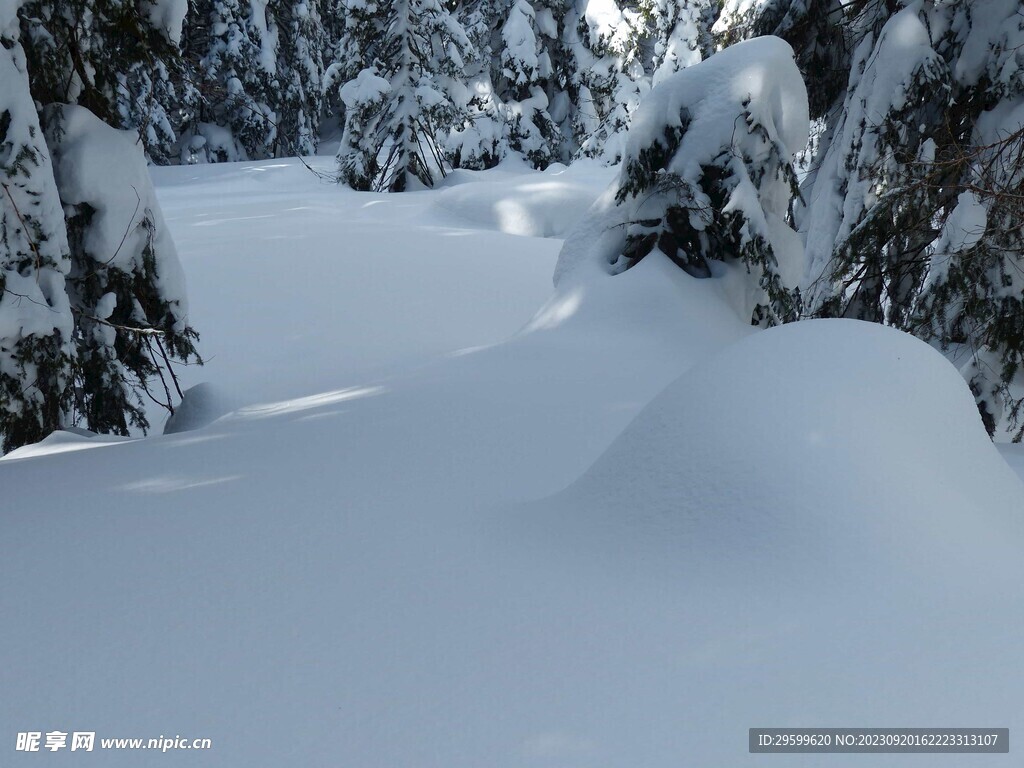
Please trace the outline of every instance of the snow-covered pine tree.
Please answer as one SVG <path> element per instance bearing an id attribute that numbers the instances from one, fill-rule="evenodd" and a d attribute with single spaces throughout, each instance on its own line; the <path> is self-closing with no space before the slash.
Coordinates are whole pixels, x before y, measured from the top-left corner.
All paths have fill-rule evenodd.
<path id="1" fill-rule="evenodd" d="M 454 167 L 477 170 L 493 167 L 510 153 L 508 112 L 499 95 L 495 84 L 497 52 L 500 47 L 496 26 L 504 16 L 501 9 L 506 6 L 508 0 L 473 0 L 461 6 L 458 18 L 470 41 L 471 49 L 464 61 L 468 93 L 467 118 L 463 126 L 452 128 L 444 151 Z"/>
<path id="2" fill-rule="evenodd" d="M 462 18 L 475 55 L 468 61 L 467 79 L 471 95 L 468 122 L 464 128 L 453 132 L 449 148 L 453 164 L 459 167 L 476 169 L 490 167 L 509 154 L 521 154 L 536 168 L 543 169 L 553 162 L 569 160 L 572 134 L 568 121 L 570 99 L 565 89 L 568 82 L 560 24 L 565 12 L 558 0 L 478 0 L 468 5 Z"/>
<path id="3" fill-rule="evenodd" d="M 65 216 L 72 264 L 65 283 L 75 321 L 74 397 L 72 422 L 83 420 L 89 430 L 126 435 L 131 427 L 148 428 L 143 395 L 169 408 L 174 397 L 167 379 L 174 380 L 172 362 L 198 359 L 194 345 L 198 335 L 188 324 L 184 279 L 174 246 L 162 217 L 149 176 L 144 155 L 134 132 L 114 130 L 82 106 L 52 105 L 46 111 L 46 139 Z M 160 382 L 161 391 L 153 391 L 153 381 Z"/>
<path id="4" fill-rule="evenodd" d="M 191 66 L 197 73 L 197 84 L 203 95 L 203 105 L 184 139 L 181 155 L 182 162 L 223 161 L 272 157 L 276 146 L 278 116 L 273 107 L 281 86 L 277 78 L 277 28 L 273 18 L 267 14 L 267 0 L 196 0 L 194 19 L 186 27 L 186 47 L 192 57 Z"/>
<path id="5" fill-rule="evenodd" d="M 70 266 L 64 218 L 48 153 L 30 92 L 24 53 L 18 40 L 17 8 L 12 2 L 0 6 L 0 130 L 0 435 L 5 450 L 39 440 L 64 425 L 65 412 L 70 404 L 73 320 L 65 288 L 65 277 Z"/>
<path id="6" fill-rule="evenodd" d="M 956 57 L 953 63 L 954 102 L 945 124 L 963 126 L 951 136 L 962 143 L 940 149 L 926 171 L 924 185 L 950 185 L 958 193 L 952 205 L 947 200 L 937 212 L 936 239 L 930 246 L 929 270 L 910 328 L 916 335 L 970 353 L 962 371 L 976 397 L 985 425 L 991 434 L 1019 441 L 1024 437 L 1024 9 L 1015 0 L 998 0 L 982 3 L 960 3 L 948 9 L 950 25 L 957 35 Z"/>
<path id="7" fill-rule="evenodd" d="M 573 126 L 580 153 L 587 156 L 605 156 L 611 163 L 621 158 L 621 139 L 633 113 L 650 84 L 643 65 L 645 32 L 644 15 L 638 2 L 627 0 L 620 6 L 615 0 L 575 0 L 566 24 L 565 39 L 570 58 L 571 90 L 573 101 Z"/>
<path id="8" fill-rule="evenodd" d="M 279 38 L 277 48 L 277 70 L 280 87 L 275 100 L 275 111 L 277 115 L 277 155 L 310 155 L 315 153 L 319 139 L 319 122 L 322 108 L 323 76 L 324 29 L 319 10 L 320 0 L 270 0 L 268 10 L 275 19 Z"/>
<path id="9" fill-rule="evenodd" d="M 344 126 L 345 107 L 340 95 L 340 88 L 356 78 L 362 70 L 372 65 L 384 31 L 385 21 L 379 0 L 330 0 L 329 12 L 324 15 L 325 28 L 332 54 L 331 60 L 324 73 L 322 84 L 325 111 L 335 117 L 339 128 Z"/>
<path id="10" fill-rule="evenodd" d="M 970 355 L 964 370 L 990 432 L 1024 437 L 1024 333 L 1024 286 L 1019 279 L 1024 241 L 1019 227 L 1022 160 L 1021 115 L 1015 108 L 1024 94 L 1024 12 L 1015 0 L 886 3 L 876 0 L 846 4 L 838 15 L 829 4 L 769 1 L 760 5 L 775 10 L 772 23 L 792 37 L 801 29 L 800 12 L 811 29 L 838 17 L 835 51 L 851 50 L 846 84 L 841 86 L 826 65 L 829 54 L 807 40 L 797 46 L 813 89 L 829 96 L 839 91 L 838 110 L 824 96 L 815 102 L 824 126 L 820 153 L 805 185 L 809 206 L 802 217 L 809 260 L 805 296 L 810 314 L 855 317 L 893 325 L 940 345 Z M 815 75 L 815 56 L 826 56 Z"/>
<path id="11" fill-rule="evenodd" d="M 793 156 L 807 141 L 808 123 L 806 93 L 790 47 L 778 38 L 765 37 L 732 46 L 697 65 L 672 74 L 651 90 L 636 112 L 628 136 L 615 199 L 619 209 L 614 219 L 625 224 L 623 246 L 609 263 L 612 273 L 629 269 L 656 249 L 693 277 L 715 277 L 712 261 L 732 266 L 743 275 L 747 301 L 742 313 L 755 325 L 768 326 L 799 319 L 803 251 L 797 235 L 786 222 L 790 206 L 798 195 Z"/>
<path id="12" fill-rule="evenodd" d="M 560 129 L 548 110 L 550 103 L 548 95 L 554 74 L 553 65 L 548 49 L 557 33 L 553 17 L 548 9 L 542 8 L 540 16 L 528 0 L 513 0 L 504 15 L 500 30 L 497 88 L 507 116 L 509 149 L 524 155 L 538 170 L 561 158 L 562 137 Z"/>
<path id="13" fill-rule="evenodd" d="M 415 182 L 431 187 L 439 176 L 444 176 L 447 161 L 442 152 L 449 134 L 466 123 L 468 97 L 464 75 L 464 59 L 471 50 L 470 40 L 454 16 L 437 0 L 391 0 L 383 8 L 386 24 L 377 48 L 375 62 L 342 87 L 341 94 L 346 107 L 345 130 L 338 156 L 340 181 L 358 190 L 403 191 Z"/>
<path id="14" fill-rule="evenodd" d="M 325 44 L 325 63 L 329 66 L 333 61 L 332 56 L 336 46 L 342 38 L 345 27 L 346 7 L 346 0 L 320 0 L 320 16 Z"/>
<path id="15" fill-rule="evenodd" d="M 326 28 L 335 30 L 332 40 L 333 58 L 324 76 L 324 90 L 334 91 L 357 77 L 360 71 L 372 65 L 381 44 L 386 22 L 382 0 L 334 0 L 332 19 Z"/>
<path id="16" fill-rule="evenodd" d="M 913 304 L 927 270 L 928 248 L 935 236 L 932 220 L 950 192 L 940 186 L 918 183 L 915 179 L 934 158 L 937 138 L 944 146 L 957 140 L 947 135 L 947 118 L 954 101 L 949 63 L 940 50 L 948 41 L 933 40 L 920 1 L 893 16 L 876 35 L 869 31 L 856 50 L 844 109 L 833 129 L 833 137 L 816 177 L 808 223 L 808 250 L 816 283 L 812 289 L 813 310 L 821 314 L 852 317 L 906 328 L 913 311 Z"/>
<path id="17" fill-rule="evenodd" d="M 33 97 L 41 104 L 57 102 L 82 104 L 110 125 L 137 131 L 149 157 L 156 162 L 166 162 L 173 154 L 182 113 L 189 110 L 192 93 L 186 82 L 185 67 L 179 48 L 185 6 L 175 0 L 27 0 L 21 9 L 22 42 L 26 50 Z"/>
<path id="18" fill-rule="evenodd" d="M 649 44 L 651 48 L 648 67 L 652 74 L 652 83 L 656 85 L 668 76 L 681 69 L 698 63 L 715 52 L 712 31 L 718 9 L 717 0 L 690 0 L 684 3 L 677 0 L 644 0 L 641 5 L 644 24 L 651 38 Z"/>
<path id="19" fill-rule="evenodd" d="M 113 93 L 119 83 L 119 63 L 129 63 L 139 41 L 118 41 L 116 31 L 149 29 L 171 43 L 179 16 L 160 3 L 90 5 L 78 2 L 56 5 L 29 0 L 16 20 L 17 3 L 0 7 L 0 65 L 4 86 L 0 102 L 0 352 L 0 429 L 5 450 L 41 438 L 52 430 L 80 422 L 97 431 L 125 433 L 130 425 L 147 426 L 138 392 L 149 392 L 153 382 L 173 380 L 172 362 L 195 358 L 195 332 L 187 325 L 180 269 L 148 179 L 146 145 L 138 136 L 144 125 L 124 132 L 108 126 L 85 107 L 54 103 L 39 116 L 36 105 L 45 98 L 89 102 L 117 126 L 125 120 Z M 153 398 L 171 407 L 169 387 Z M 59 18 L 73 25 L 61 28 Z M 28 40 L 30 56 L 22 48 Z"/>
<path id="20" fill-rule="evenodd" d="M 338 36 L 333 42 L 332 82 L 339 87 L 356 78 L 363 69 L 372 66 L 385 42 L 384 38 L 390 18 L 388 0 L 335 0 L 334 12 L 339 17 L 331 26 L 337 28 Z"/>

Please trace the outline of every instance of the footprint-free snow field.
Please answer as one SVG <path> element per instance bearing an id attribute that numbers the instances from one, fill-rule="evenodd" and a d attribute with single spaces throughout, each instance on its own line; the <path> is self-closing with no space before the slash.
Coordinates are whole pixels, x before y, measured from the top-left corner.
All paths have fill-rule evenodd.
<path id="1" fill-rule="evenodd" d="M 184 369 L 182 387 L 192 387 L 189 422 L 171 434 L 120 440 L 61 433 L 3 458 L 0 553 L 0 722 L 6 765 L 370 768 L 725 768 L 771 762 L 788 766 L 1011 766 L 1020 758 L 1010 755 L 792 755 L 774 759 L 747 755 L 747 728 L 769 726 L 993 726 L 1024 734 L 1024 594 L 1022 454 L 989 443 L 965 382 L 938 352 L 900 332 L 853 321 L 814 321 L 757 332 L 741 321 L 717 282 L 695 280 L 655 252 L 623 275 L 581 274 L 551 283 L 562 240 L 616 173 L 584 162 L 539 173 L 508 164 L 484 173 L 457 172 L 437 190 L 386 196 L 345 191 L 289 161 L 152 169 L 159 196 L 188 278 L 192 323 L 201 331 L 206 367 Z M 210 738 L 210 750 L 160 752 L 122 749 L 30 754 L 12 750 L 17 731 L 94 731 L 99 738 Z"/>

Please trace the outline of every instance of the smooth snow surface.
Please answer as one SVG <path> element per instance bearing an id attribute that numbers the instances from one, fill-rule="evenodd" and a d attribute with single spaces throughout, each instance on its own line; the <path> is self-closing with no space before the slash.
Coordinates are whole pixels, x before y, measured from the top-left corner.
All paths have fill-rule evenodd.
<path id="1" fill-rule="evenodd" d="M 695 366 L 653 400 L 588 472 L 555 500 L 558 510 L 573 509 L 580 540 L 598 531 L 615 531 L 616 546 L 637 535 L 651 535 L 674 558 L 736 573 L 764 568 L 775 577 L 789 571 L 809 579 L 882 578 L 895 590 L 901 577 L 918 570 L 925 579 L 961 578 L 958 561 L 970 566 L 979 580 L 999 572 L 1016 573 L 1024 526 L 1021 510 L 1024 489 L 1018 476 L 1004 464 L 970 407 L 974 400 L 955 368 L 931 347 L 902 332 L 859 321 L 819 320 L 778 327 L 733 344 L 708 363 Z M 742 566 L 728 553 L 743 548 Z"/>
<path id="2" fill-rule="evenodd" d="M 387 196 L 355 193 L 322 183 L 293 161 L 153 170 L 187 276 L 192 310 L 210 365 L 183 371 L 183 388 L 205 381 L 238 408 L 201 429 L 103 446 L 88 436 L 59 436 L 0 461 L 4 499 L 0 545 L 0 729 L 5 739 L 27 730 L 97 731 L 97 737 L 209 737 L 211 751 L 57 753 L 44 757 L 7 750 L 4 764 L 338 768 L 676 768 L 754 764 L 933 766 L 934 756 L 751 758 L 746 729 L 762 725 L 988 725 L 1024 729 L 1020 533 L 1012 508 L 1024 508 L 1024 492 L 979 428 L 966 387 L 940 355 L 899 334 L 854 323 L 818 323 L 757 333 L 739 321 L 717 281 L 696 281 L 656 253 L 622 276 L 577 276 L 551 293 L 550 277 L 560 242 L 468 227 L 473 210 L 440 210 L 460 184 L 508 184 L 513 199 L 548 174 L 479 173 L 438 191 Z M 950 766 L 1011 766 L 1014 756 L 957 756 Z M 566 170 L 566 183 L 591 172 Z"/>
<path id="3" fill-rule="evenodd" d="M 541 173 L 524 173 L 524 164 L 513 159 L 486 175 L 486 180 L 476 180 L 480 174 L 466 171 L 456 171 L 436 197 L 435 207 L 440 215 L 453 215 L 455 220 L 509 234 L 542 237 L 565 237 L 595 200 L 595 184 L 606 184 L 615 171 L 597 163 L 585 162 L 571 170 L 556 164 Z"/>

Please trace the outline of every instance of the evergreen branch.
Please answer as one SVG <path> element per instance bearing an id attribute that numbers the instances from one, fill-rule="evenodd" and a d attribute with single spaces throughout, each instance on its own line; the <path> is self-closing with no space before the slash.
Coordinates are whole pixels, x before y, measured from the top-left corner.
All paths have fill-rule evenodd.
<path id="1" fill-rule="evenodd" d="M 21 225 L 27 240 L 35 258 L 35 265 L 36 281 L 38 285 L 40 277 L 41 266 L 43 258 L 37 243 L 33 239 L 30 234 L 28 226 L 15 201 L 6 182 L 2 182 L 0 186 L 2 186 Z"/>

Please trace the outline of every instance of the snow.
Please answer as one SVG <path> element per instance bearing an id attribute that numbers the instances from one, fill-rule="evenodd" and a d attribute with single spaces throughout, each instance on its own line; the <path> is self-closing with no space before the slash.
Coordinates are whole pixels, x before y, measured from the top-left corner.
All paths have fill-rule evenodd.
<path id="1" fill-rule="evenodd" d="M 378 76 L 375 68 L 369 68 L 360 71 L 356 79 L 345 83 L 340 90 L 340 96 L 345 105 L 351 108 L 363 102 L 375 102 L 391 91 L 391 86 L 388 80 Z"/>
<path id="2" fill-rule="evenodd" d="M 172 43 L 176 46 L 180 45 L 181 41 L 183 24 L 188 10 L 188 0 L 146 0 L 142 5 L 143 10 L 148 16 L 149 22 L 153 28 L 159 31 Z"/>
<path id="3" fill-rule="evenodd" d="M 442 220 L 430 211 L 439 193 L 357 194 L 314 176 L 294 159 L 249 163 L 153 168 L 164 212 L 189 277 L 190 319 L 201 332 L 206 367 L 185 371 L 187 386 L 209 380 L 249 403 L 302 396 L 363 383 L 368 379 L 419 365 L 454 350 L 487 344 L 513 334 L 550 295 L 550 269 L 560 244 L 552 240 L 524 241 L 481 229 L 449 214 Z M 333 165 L 317 157 L 315 168 L 326 174 L 333 173 Z M 265 345 L 260 339 L 286 338 L 286 343 Z M 478 174 L 484 183 L 494 172 Z"/>
<path id="4" fill-rule="evenodd" d="M 606 271 L 605 265 L 611 264 L 621 252 L 625 239 L 626 209 L 616 204 L 615 197 L 621 181 L 617 178 L 604 191 L 575 225 L 560 252 L 553 277 L 556 287 L 580 272 L 588 279 L 592 276 Z"/>
<path id="5" fill-rule="evenodd" d="M 292 160 L 150 169 L 190 284 L 191 320 L 202 332 L 207 366 L 180 371 L 198 407 L 224 395 L 234 410 L 195 430 L 108 444 L 83 435 L 59 435 L 1 460 L 0 608 L 6 620 L 0 639 L 0 721 L 11 730 L 95 730 L 98 736 L 209 736 L 214 748 L 144 760 L 127 750 L 73 759 L 111 766 L 341 765 L 424 768 L 589 768 L 731 766 L 747 761 L 746 728 L 762 725 L 966 724 L 1024 727 L 1017 642 L 1021 629 L 1020 484 L 985 437 L 964 383 L 938 353 L 895 331 L 844 321 L 812 322 L 758 333 L 736 315 L 723 281 L 693 279 L 656 252 L 616 278 L 581 267 L 550 286 L 559 240 L 504 232 L 501 217 L 482 215 L 503 199 L 529 201 L 530 185 L 545 185 L 544 207 L 565 213 L 563 222 L 534 207 L 523 228 L 555 235 L 608 183 L 606 170 L 460 172 L 443 189 L 391 195 L 357 193 L 322 181 Z M 1010 766 L 1011 755 L 959 756 L 956 766 Z M 874 755 L 870 765 L 926 766 L 933 757 Z M 786 766 L 822 765 L 814 756 L 788 756 Z M 316 158 L 314 169 L 330 172 L 331 158 Z"/>
<path id="6" fill-rule="evenodd" d="M 986 0 L 970 13 L 961 54 L 954 65 L 954 75 L 959 83 L 970 86 L 977 85 L 984 75 L 988 75 L 996 86 L 1009 86 L 1014 79 L 1020 80 L 1020 68 L 1015 59 L 1019 59 L 1021 46 L 1024 41 L 1024 11 L 1017 0 Z"/>
<path id="7" fill-rule="evenodd" d="M 935 245 L 932 267 L 928 276 L 928 285 L 940 282 L 946 279 L 951 255 L 966 252 L 978 244 L 986 233 L 988 214 L 986 205 L 974 192 L 966 191 L 958 195 L 957 203 L 945 221 Z"/>
<path id="8" fill-rule="evenodd" d="M 844 111 L 837 123 L 816 175 L 808 211 L 806 236 L 808 305 L 813 307 L 830 289 L 826 278 L 834 251 L 864 219 L 891 182 L 896 162 L 887 143 L 895 140 L 884 130 L 886 121 L 908 109 L 926 82 L 930 85 L 944 77 L 947 68 L 941 57 L 932 47 L 928 29 L 921 17 L 921 2 L 911 2 L 887 21 L 876 39 L 870 33 L 863 38 L 855 51 Z"/>
<path id="9" fill-rule="evenodd" d="M 724 36 L 735 26 L 742 23 L 749 23 L 749 19 L 753 18 L 763 13 L 766 7 L 770 7 L 772 0 L 725 0 L 722 5 L 722 9 L 712 31 L 719 36 Z"/>
<path id="10" fill-rule="evenodd" d="M 175 408 L 175 412 L 168 418 L 163 431 L 165 435 L 195 430 L 204 427 L 233 410 L 233 404 L 230 396 L 222 392 L 215 386 L 206 381 L 191 387 L 183 392 L 181 401 Z"/>
<path id="11" fill-rule="evenodd" d="M 85 108 L 72 105 L 58 105 L 61 140 L 53 151 L 55 175 L 61 199 L 68 206 L 88 205 L 95 209 L 82 242 L 86 252 L 105 267 L 116 268 L 128 274 L 144 269 L 144 251 L 151 250 L 157 260 L 155 283 L 163 300 L 179 305 L 181 318 L 187 316 L 185 277 L 177 258 L 173 241 L 164 221 L 152 187 L 143 150 L 134 131 L 119 131 L 107 125 Z M 98 309 L 101 313 L 114 308 L 109 296 L 103 299 Z M 152 235 L 145 223 L 150 219 L 153 225 Z"/>
<path id="12" fill-rule="evenodd" d="M 128 438 L 110 435 L 98 435 L 83 429 L 75 428 L 55 431 L 38 443 L 24 446 L 11 451 L 4 456 L 4 460 L 27 459 L 90 449 L 120 443 L 130 442 L 133 438 Z"/>
<path id="13" fill-rule="evenodd" d="M 1024 96 L 1019 96 L 1015 98 L 1008 98 L 1002 101 L 993 108 L 984 112 L 979 116 L 975 129 L 975 141 L 982 145 L 991 144 L 1004 141 L 1024 129 Z"/>
<path id="14" fill-rule="evenodd" d="M 807 141 L 809 126 L 806 92 L 802 79 L 794 64 L 792 49 L 780 38 L 762 37 L 741 43 L 719 52 L 695 68 L 684 69 L 663 80 L 643 101 L 630 126 L 625 157 L 635 157 L 639 151 L 660 138 L 665 125 L 680 124 L 680 107 L 687 106 L 693 121 L 677 157 L 688 165 L 671 169 L 683 178 L 695 178 L 700 175 L 693 170 L 717 155 L 723 143 L 721 129 L 723 118 L 730 126 L 741 111 L 738 106 L 749 100 L 754 107 L 752 118 L 767 127 L 773 135 L 777 134 L 791 155 L 802 149 Z"/>
<path id="15" fill-rule="evenodd" d="M 629 11 L 624 12 L 614 0 L 588 0 L 581 4 L 583 9 L 583 19 L 589 30 L 591 36 L 612 51 L 618 52 L 627 49 L 629 45 L 628 37 L 633 20 L 628 17 Z"/>
<path id="16" fill-rule="evenodd" d="M 753 334 L 680 377 L 645 408 L 593 467 L 555 500 L 580 517 L 571 523 L 603 531 L 619 541 L 633 534 L 669 538 L 674 555 L 693 565 L 719 553 L 724 543 L 752 549 L 739 566 L 730 559 L 725 568 L 768 567 L 774 572 L 798 567 L 854 577 L 866 569 L 896 580 L 904 569 L 920 567 L 925 578 L 942 578 L 958 560 L 994 568 L 1009 567 L 1023 542 L 1024 522 L 1019 513 L 1024 486 L 1001 459 L 972 409 L 974 400 L 964 380 L 940 353 L 909 335 L 877 324 L 847 320 L 816 320 L 792 324 Z"/>
<path id="17" fill-rule="evenodd" d="M 655 61 L 659 62 L 652 76 L 652 85 L 657 85 L 667 77 L 680 69 L 699 63 L 702 58 L 700 46 L 702 34 L 701 26 L 702 16 L 710 14 L 706 3 L 689 3 L 682 8 L 668 2 L 655 5 L 658 11 L 657 23 L 663 36 L 655 45 Z"/>
<path id="18" fill-rule="evenodd" d="M 564 237 L 594 202 L 596 185 L 605 185 L 615 171 L 597 162 L 584 159 L 567 168 L 556 163 L 540 174 L 524 174 L 525 165 L 511 158 L 481 180 L 472 172 L 456 171 L 449 176 L 433 203 L 438 215 L 452 215 L 453 220 L 509 234 L 536 237 Z"/>
<path id="19" fill-rule="evenodd" d="M 1021 676 L 1014 658 L 1019 621 L 1005 607 L 1021 605 L 1022 481 L 1003 463 L 972 412 L 973 398 L 956 370 L 925 344 L 890 329 L 853 320 L 803 322 L 754 334 L 687 372 L 652 401 L 583 477 L 550 499 L 515 509 L 509 527 L 523 547 L 543 547 L 547 567 L 557 559 L 583 583 L 600 576 L 661 595 L 662 606 L 638 617 L 620 641 L 625 646 L 642 625 L 647 653 L 633 667 L 660 671 L 638 687 L 650 732 L 684 733 L 686 754 L 697 765 L 736 765 L 746 759 L 741 744 L 731 749 L 716 737 L 753 721 L 786 724 L 1019 721 Z M 874 755 L 870 765 L 930 764 L 928 759 Z M 822 765 L 822 757 L 786 756 L 785 765 Z M 959 756 L 956 765 L 986 765 L 985 759 Z M 670 765 L 661 755 L 642 764 Z M 1022 468 L 1016 446 L 1009 453 Z"/>
<path id="20" fill-rule="evenodd" d="M 233 162 L 244 158 L 245 154 L 244 150 L 233 137 L 231 130 L 211 123 L 199 122 L 195 128 L 195 132 L 183 142 L 179 160 L 183 164 L 192 164 L 214 162 L 221 160 Z"/>
<path id="21" fill-rule="evenodd" d="M 12 31 L 16 30 L 18 10 L 24 2 L 24 0 L 0 0 L 0 32 L 6 36 Z"/>
<path id="22" fill-rule="evenodd" d="M 249 0 L 250 12 L 248 16 L 248 22 L 257 33 L 257 38 L 260 44 L 259 59 L 260 64 L 267 76 L 274 77 L 277 73 L 277 60 L 276 53 L 278 46 L 278 30 L 272 14 L 268 12 L 269 0 Z"/>
<path id="23" fill-rule="evenodd" d="M 534 33 L 534 27 L 536 20 L 533 7 L 524 0 L 516 0 L 510 9 L 506 20 L 501 29 L 501 34 L 505 47 L 503 51 L 503 65 L 506 69 L 506 74 L 515 84 L 523 84 L 535 81 L 540 65 L 538 53 L 538 42 Z M 511 69 L 515 65 L 515 70 Z"/>
<path id="24" fill-rule="evenodd" d="M 806 144 L 809 128 L 806 90 L 788 44 L 777 38 L 765 37 L 737 44 L 667 78 L 654 87 L 636 111 L 628 133 L 618 178 L 599 198 L 568 237 L 555 270 L 556 285 L 585 264 L 611 274 L 622 273 L 656 246 L 695 275 L 729 277 L 738 315 L 745 320 L 769 315 L 781 323 L 780 292 L 797 288 L 804 272 L 802 243 L 785 219 L 793 192 L 790 182 L 794 154 Z M 738 214 L 736 227 L 720 225 L 712 215 L 712 195 L 717 193 L 710 168 L 720 171 L 725 214 Z M 668 223 L 671 211 L 686 211 L 689 230 Z M 765 250 L 764 266 L 742 248 Z M 677 244 L 684 240 L 702 244 L 683 254 Z M 628 248 L 645 240 L 649 245 L 642 253 Z M 713 238 L 730 244 L 710 252 Z M 769 295 L 764 286 L 778 284 L 775 295 Z M 663 245 L 665 232 L 671 234 L 670 245 Z M 734 278 L 746 273 L 746 285 Z M 742 259 L 743 269 L 733 268 Z"/>

